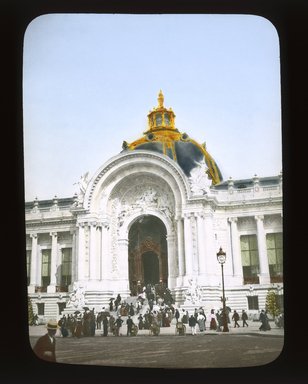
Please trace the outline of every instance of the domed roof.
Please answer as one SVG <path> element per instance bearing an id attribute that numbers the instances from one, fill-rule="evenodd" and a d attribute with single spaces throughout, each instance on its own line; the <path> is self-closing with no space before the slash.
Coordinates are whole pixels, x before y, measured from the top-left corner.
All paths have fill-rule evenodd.
<path id="1" fill-rule="evenodd" d="M 144 132 L 143 136 L 131 143 L 123 142 L 123 150 L 148 150 L 158 152 L 167 156 L 177 162 L 187 176 L 190 177 L 191 170 L 196 167 L 198 163 L 205 161 L 208 168 L 207 172 L 208 176 L 212 181 L 213 185 L 220 183 L 223 179 L 220 171 L 216 163 L 207 151 L 205 144 L 200 144 L 193 139 L 189 137 L 187 133 L 181 133 L 175 126 L 175 114 L 171 108 L 168 109 L 164 107 L 164 97 L 161 90 L 158 96 L 158 106 L 153 108 L 148 115 L 148 130 Z"/>

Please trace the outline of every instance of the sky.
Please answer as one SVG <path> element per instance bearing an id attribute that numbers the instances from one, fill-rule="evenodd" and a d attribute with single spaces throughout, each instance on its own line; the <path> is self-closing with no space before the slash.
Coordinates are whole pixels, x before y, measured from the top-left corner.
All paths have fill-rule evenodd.
<path id="1" fill-rule="evenodd" d="M 79 190 L 77 183 L 82 175 L 88 172 L 90 177 L 107 161 L 121 152 L 123 141 L 131 142 L 142 136 L 147 127 L 147 114 L 157 103 L 158 92 L 162 89 L 165 99 L 164 107 L 172 107 L 176 117 L 175 123 L 179 131 L 188 133 L 190 137 L 201 143 L 206 142 L 207 149 L 220 168 L 224 180 L 250 178 L 256 175 L 263 177 L 278 175 L 282 169 L 281 112 L 279 38 L 276 29 L 267 19 L 252 15 L 165 14 L 161 15 L 105 14 L 46 14 L 35 19 L 28 25 L 24 39 L 23 64 L 23 117 L 25 201 L 71 197 Z"/>

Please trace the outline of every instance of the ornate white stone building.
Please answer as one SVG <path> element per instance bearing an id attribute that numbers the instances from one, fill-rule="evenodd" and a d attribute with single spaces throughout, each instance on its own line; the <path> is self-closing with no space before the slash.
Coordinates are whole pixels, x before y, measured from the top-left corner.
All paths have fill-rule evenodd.
<path id="1" fill-rule="evenodd" d="M 184 304 L 188 289 L 193 284 L 198 287 L 199 299 L 191 305 L 201 304 L 207 309 L 221 307 L 222 283 L 221 268 L 215 256 L 221 246 L 227 255 L 224 271 L 225 290 L 228 306 L 253 314 L 264 308 L 266 295 L 269 289 L 274 289 L 283 296 L 282 245 L 282 174 L 271 177 L 255 177 L 245 180 L 223 180 L 218 167 L 206 148 L 175 128 L 175 116 L 173 111 L 164 107 L 163 95 L 160 91 L 157 107 L 148 114 L 149 127 L 141 138 L 132 143 L 123 142 L 123 151 L 103 164 L 89 180 L 87 173 L 79 182 L 80 192 L 71 198 L 55 198 L 51 200 L 26 202 L 26 245 L 28 280 L 28 292 L 33 304 L 34 310 L 44 320 L 52 316 L 57 317 L 67 305 L 72 307 L 72 291 L 83 289 L 83 304 L 99 310 L 119 293 L 124 298 L 135 294 L 141 284 L 164 284 L 170 289 L 177 304 Z"/>

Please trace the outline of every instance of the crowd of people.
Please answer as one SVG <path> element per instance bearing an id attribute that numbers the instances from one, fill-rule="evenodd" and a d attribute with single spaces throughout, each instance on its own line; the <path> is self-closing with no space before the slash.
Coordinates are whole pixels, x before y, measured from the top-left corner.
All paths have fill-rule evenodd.
<path id="1" fill-rule="evenodd" d="M 93 308 L 84 307 L 82 311 L 77 310 L 72 314 L 64 314 L 57 323 L 63 337 L 74 337 L 79 338 L 83 336 L 95 336 L 96 331 L 100 331 L 101 335 L 106 337 L 109 333 L 117 336 L 121 335 L 121 326 L 126 323 L 126 332 L 127 336 L 133 336 L 137 334 L 138 330 L 148 330 L 159 329 L 162 327 L 170 327 L 173 320 L 176 324 L 181 323 L 190 328 L 192 336 L 196 334 L 197 330 L 201 333 L 208 329 L 214 331 L 221 332 L 224 326 L 223 311 L 222 309 L 217 310 L 211 309 L 207 316 L 204 311 L 203 307 L 195 308 L 193 313 L 189 314 L 187 310 L 176 307 L 170 291 L 166 288 L 158 294 L 154 286 L 148 285 L 139 294 L 136 299 L 129 303 L 121 298 L 120 294 L 110 299 L 107 308 L 102 306 L 102 310 L 98 312 Z M 227 306 L 226 313 L 226 320 L 228 324 L 234 323 L 234 328 L 240 328 L 239 321 L 242 321 L 242 327 L 248 327 L 248 315 L 244 309 L 240 315 L 235 309 L 231 315 L 231 309 Z M 259 320 L 261 322 L 260 331 L 266 331 L 271 329 L 269 323 L 266 311 L 261 310 Z"/>
<path id="2" fill-rule="evenodd" d="M 77 311 L 73 314 L 62 315 L 58 323 L 62 337 L 69 337 L 95 336 L 97 330 L 99 330 L 102 336 L 108 336 L 110 334 L 117 336 L 121 335 L 121 328 L 124 323 L 127 327 L 127 336 L 131 336 L 136 334 L 135 326 L 139 330 L 150 330 L 154 327 L 170 327 L 173 320 L 176 324 L 180 322 L 191 328 L 191 334 L 195 335 L 198 331 L 202 333 L 208 329 L 219 332 L 222 331 L 223 323 L 223 319 L 222 310 L 211 310 L 207 317 L 202 307 L 195 308 L 194 313 L 189 314 L 187 310 L 178 308 L 173 305 L 166 305 L 163 301 L 159 304 L 154 303 L 152 307 L 141 299 L 137 299 L 135 305 L 126 303 L 118 296 L 116 300 L 111 300 L 108 311 L 104 306 L 100 312 L 95 313 L 94 307 L 91 311 L 88 307 L 83 312 Z M 234 322 L 234 327 L 240 327 L 239 322 L 240 316 L 235 309 L 231 318 Z M 244 309 L 241 316 L 243 327 L 248 326 L 247 320 L 248 316 Z M 262 322 L 260 329 L 267 330 L 269 325 L 265 326 Z M 230 314 L 228 311 L 227 316 L 227 320 L 230 325 Z M 263 312 L 262 310 L 259 321 L 263 321 Z"/>
<path id="3" fill-rule="evenodd" d="M 160 327 L 170 327 L 171 322 L 175 312 L 174 306 L 170 300 L 167 300 L 167 305 L 163 297 L 159 300 L 155 300 L 154 293 L 150 290 L 146 290 L 138 296 L 134 304 L 123 301 L 119 293 L 116 298 L 111 298 L 109 302 L 109 308 L 102 307 L 102 311 L 95 313 L 95 309 L 85 308 L 82 314 L 79 310 L 72 314 L 64 314 L 60 319 L 58 323 L 62 337 L 68 337 L 95 336 L 95 331 L 103 329 L 102 336 L 106 336 L 110 333 L 116 336 L 120 335 L 121 328 L 124 322 L 123 318 L 126 318 L 127 331 L 127 335 L 130 336 L 134 334 L 133 330 L 135 326 L 139 329 L 151 330 L 151 326 Z M 168 292 L 166 296 L 168 299 Z"/>

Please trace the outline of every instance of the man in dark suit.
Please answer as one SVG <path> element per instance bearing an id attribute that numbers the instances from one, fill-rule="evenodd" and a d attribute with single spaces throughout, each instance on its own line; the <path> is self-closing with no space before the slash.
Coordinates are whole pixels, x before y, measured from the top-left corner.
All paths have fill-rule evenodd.
<path id="1" fill-rule="evenodd" d="M 47 324 L 47 333 L 39 338 L 33 348 L 35 354 L 40 358 L 44 360 L 52 362 L 56 362 L 55 349 L 56 341 L 55 336 L 58 326 L 58 325 L 56 320 L 50 320 Z"/>

